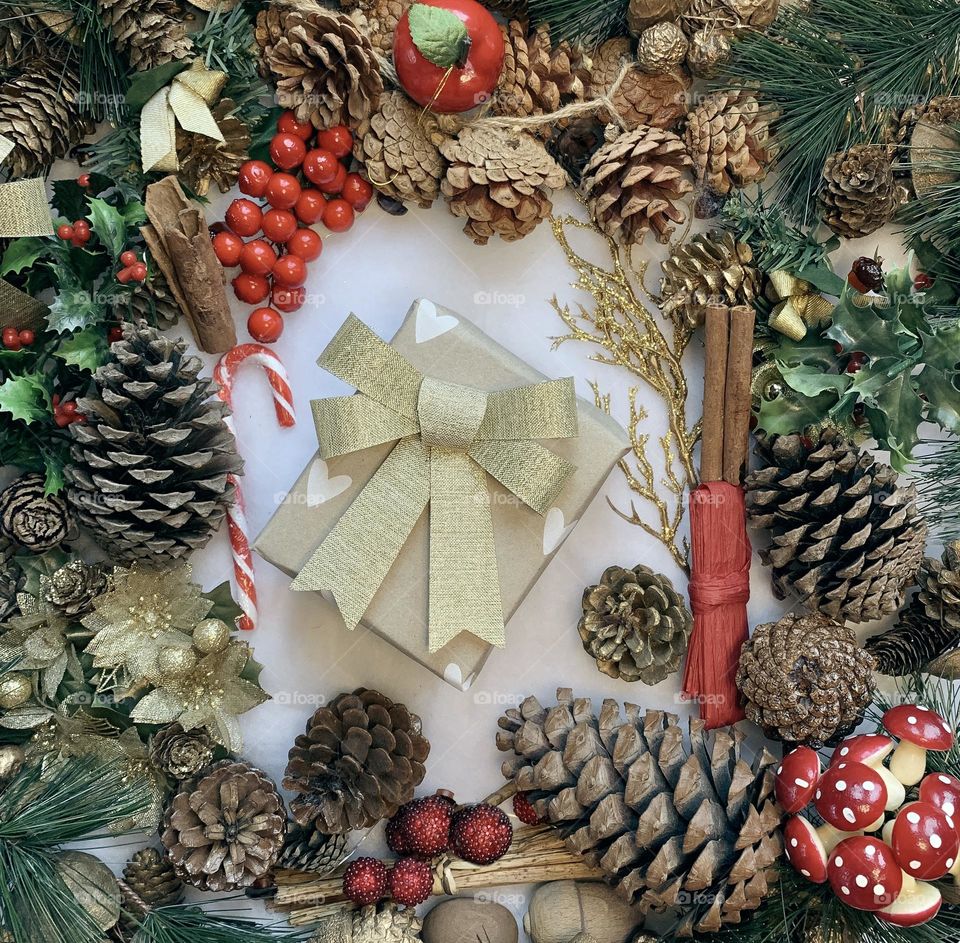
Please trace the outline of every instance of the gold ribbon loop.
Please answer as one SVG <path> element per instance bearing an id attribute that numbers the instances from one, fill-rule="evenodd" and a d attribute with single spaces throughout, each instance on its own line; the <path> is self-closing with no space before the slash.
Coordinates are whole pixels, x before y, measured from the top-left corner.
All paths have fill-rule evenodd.
<path id="1" fill-rule="evenodd" d="M 293 590 L 330 590 L 349 629 L 356 628 L 424 509 L 430 504 L 429 649 L 433 653 L 465 629 L 497 647 L 505 643 L 491 507 L 484 471 L 540 515 L 548 512 L 574 467 L 533 440 L 577 436 L 576 397 L 571 377 L 491 393 L 423 376 L 408 361 L 351 314 L 318 360 L 321 366 L 359 390 L 356 395 L 312 401 L 321 455 L 326 459 L 399 439 L 396 446 L 297 575 Z"/>
<path id="2" fill-rule="evenodd" d="M 809 328 L 823 327 L 830 319 L 835 305 L 818 293 L 812 284 L 784 270 L 777 270 L 769 274 L 769 293 L 772 300 L 779 302 L 771 312 L 768 323 L 770 327 L 795 341 L 803 340 Z"/>

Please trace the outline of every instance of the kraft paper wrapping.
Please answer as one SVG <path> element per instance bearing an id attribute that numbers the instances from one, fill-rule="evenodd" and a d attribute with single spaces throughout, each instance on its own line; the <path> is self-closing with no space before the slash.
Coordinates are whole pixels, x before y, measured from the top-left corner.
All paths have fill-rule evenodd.
<path id="1" fill-rule="evenodd" d="M 577 467 L 554 505 L 543 517 L 527 507 L 487 474 L 504 616 L 509 620 L 628 447 L 628 435 L 615 421 L 586 400 L 578 399 L 579 433 L 577 438 L 544 440 L 542 444 Z M 429 514 L 422 514 L 360 623 L 454 686 L 466 690 L 476 678 L 493 647 L 465 631 L 435 653 L 428 652 Z M 299 571 L 393 449 L 393 442 L 328 460 L 325 469 L 315 454 L 255 543 L 256 552 L 291 576 Z M 480 331 L 474 324 L 427 300 L 417 300 L 390 344 L 428 378 L 464 384 L 490 391 L 543 381 L 545 377 Z M 317 599 L 332 623 L 343 624 L 336 607 L 317 592 Z M 508 623 L 506 636 L 509 647 L 511 629 Z"/>

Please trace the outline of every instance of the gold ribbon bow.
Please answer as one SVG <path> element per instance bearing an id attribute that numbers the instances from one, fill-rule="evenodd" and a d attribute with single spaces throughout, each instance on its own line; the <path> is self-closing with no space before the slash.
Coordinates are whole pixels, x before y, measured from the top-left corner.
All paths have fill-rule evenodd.
<path id="1" fill-rule="evenodd" d="M 770 273 L 768 292 L 773 300 L 779 302 L 771 312 L 768 323 L 770 327 L 795 341 L 803 340 L 808 328 L 824 326 L 830 318 L 834 308 L 833 304 L 816 291 L 812 284 L 784 270 L 777 270 Z"/>
<path id="2" fill-rule="evenodd" d="M 220 97 L 227 80 L 227 73 L 207 69 L 199 58 L 186 70 L 175 76 L 169 85 L 156 92 L 142 108 L 140 124 L 142 171 L 176 172 L 179 168 L 176 143 L 176 127 L 178 123 L 186 131 L 203 135 L 223 143 L 224 137 L 209 108 Z"/>
<path id="3" fill-rule="evenodd" d="M 436 651 L 465 629 L 493 645 L 504 645 L 504 624 L 486 472 L 539 515 L 548 512 L 574 467 L 532 439 L 573 437 L 577 435 L 576 399 L 572 378 L 553 380 L 490 393 L 426 377 L 352 314 L 319 358 L 319 365 L 359 390 L 357 394 L 311 401 L 322 458 L 326 459 L 397 440 L 396 446 L 292 582 L 293 590 L 331 590 L 348 628 L 355 629 L 424 510 L 430 505 L 429 592 L 429 651 Z"/>

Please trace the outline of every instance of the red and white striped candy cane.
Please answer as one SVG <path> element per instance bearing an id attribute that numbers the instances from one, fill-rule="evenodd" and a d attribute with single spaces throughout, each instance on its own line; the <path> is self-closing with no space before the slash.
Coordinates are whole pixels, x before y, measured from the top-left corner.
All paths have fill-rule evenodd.
<path id="1" fill-rule="evenodd" d="M 277 419 L 281 428 L 295 425 L 295 415 L 287 372 L 277 355 L 261 344 L 249 343 L 236 346 L 222 356 L 215 369 L 214 376 L 219 385 L 218 397 L 232 408 L 232 388 L 236 372 L 244 363 L 251 362 L 263 367 L 272 390 Z M 246 631 L 256 628 L 258 619 L 257 598 L 254 575 L 253 561 L 241 487 L 236 476 L 230 474 L 229 479 L 235 486 L 235 501 L 228 513 L 228 524 L 238 602 L 244 613 L 238 620 L 238 627 Z M 236 430 L 232 415 L 226 418 L 226 423 L 236 437 Z"/>

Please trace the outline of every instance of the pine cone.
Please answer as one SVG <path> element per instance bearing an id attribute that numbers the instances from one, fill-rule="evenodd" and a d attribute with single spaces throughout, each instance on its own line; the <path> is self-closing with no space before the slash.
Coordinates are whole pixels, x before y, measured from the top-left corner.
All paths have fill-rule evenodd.
<path id="1" fill-rule="evenodd" d="M 758 268 L 753 265 L 753 254 L 748 244 L 737 241 L 730 231 L 715 231 L 708 234 L 698 234 L 676 248 L 671 256 L 662 263 L 663 276 L 660 286 L 662 314 L 693 330 L 703 322 L 705 308 L 708 304 L 741 305 L 752 306 L 760 293 L 762 277 Z"/>
<path id="2" fill-rule="evenodd" d="M 806 446 L 804 437 L 793 435 L 758 441 L 757 452 L 764 466 L 750 474 L 745 483 L 747 513 L 752 525 L 770 530 L 773 544 L 760 552 L 764 563 L 771 566 L 774 590 L 781 599 L 792 589 L 810 611 L 818 610 L 831 619 L 853 622 L 870 621 L 897 610 L 906 587 L 912 584 L 922 559 L 927 528 L 915 505 L 915 487 L 898 485 L 896 472 L 835 432 L 825 430 Z"/>
<path id="3" fill-rule="evenodd" d="M 10 4 L 5 7 L 3 20 L 0 24 L 0 69 L 12 71 L 19 68 L 23 63 L 35 58 L 45 58 L 50 52 L 47 33 L 42 19 L 25 7 Z"/>
<path id="4" fill-rule="evenodd" d="M 113 307 L 113 315 L 116 320 L 135 323 L 143 321 L 162 331 L 174 326 L 180 318 L 181 311 L 165 277 L 160 270 L 156 269 L 147 281 L 127 284 L 132 290 L 118 296 Z"/>
<path id="5" fill-rule="evenodd" d="M 776 622 L 758 625 L 742 649 L 736 683 L 745 699 L 747 717 L 761 727 L 768 737 L 791 743 L 803 743 L 817 748 L 838 743 L 859 725 L 874 694 L 872 674 L 875 660 L 859 645 L 853 630 L 818 615 L 788 615 Z"/>
<path id="6" fill-rule="evenodd" d="M 382 819 L 392 817 L 400 806 L 411 800 L 425 773 L 424 762 L 429 752 L 429 742 L 421 735 L 421 718 L 378 692 L 362 688 L 351 694 L 340 694 L 329 706 L 318 709 L 307 724 L 305 735 L 298 736 L 290 752 L 283 787 L 300 794 L 290 804 L 291 814 L 300 826 L 331 834 L 369 827 Z"/>
<path id="7" fill-rule="evenodd" d="M 731 51 L 731 33 L 711 26 L 695 30 L 689 37 L 690 41 L 686 63 L 692 74 L 699 78 L 713 78 L 719 71 L 721 66 L 730 59 Z"/>
<path id="8" fill-rule="evenodd" d="M 549 192 L 565 187 L 566 177 L 562 169 L 547 152 L 543 145 L 528 134 L 497 129 L 478 129 L 468 125 L 456 137 L 442 142 L 440 152 L 450 163 L 440 187 L 453 214 L 468 219 L 463 231 L 478 244 L 485 244 L 491 236 L 498 235 L 506 241 L 516 241 L 529 233 L 553 211 Z"/>
<path id="9" fill-rule="evenodd" d="M 898 205 L 898 191 L 892 168 L 892 148 L 878 145 L 860 144 L 829 156 L 823 170 L 823 182 L 819 195 L 820 210 L 824 222 L 835 232 L 847 238 L 857 238 L 869 235 L 890 221 Z"/>
<path id="10" fill-rule="evenodd" d="M 582 179 L 582 173 L 593 154 L 605 143 L 604 125 L 591 115 L 573 119 L 562 127 L 556 127 L 552 137 L 547 143 L 548 151 L 566 172 L 573 183 L 579 185 Z"/>
<path id="11" fill-rule="evenodd" d="M 686 134 L 687 146 L 694 160 L 697 183 L 723 196 L 733 189 L 743 188 L 764 178 L 771 155 L 768 145 L 769 129 L 769 117 L 752 94 L 741 90 L 719 92 L 706 96 L 688 116 Z"/>
<path id="12" fill-rule="evenodd" d="M 305 0 L 298 5 L 270 4 L 259 13 L 255 33 L 261 52 L 262 73 L 276 82 L 278 103 L 295 110 L 300 120 L 310 120 L 318 129 L 344 123 L 354 129 L 376 110 L 384 88 L 375 51 L 370 40 L 349 16 L 323 8 L 311 0 Z"/>
<path id="13" fill-rule="evenodd" d="M 23 588 L 26 582 L 26 576 L 16 559 L 15 555 L 18 549 L 17 544 L 0 534 L 0 624 L 18 611 L 17 595 Z"/>
<path id="14" fill-rule="evenodd" d="M 748 27 L 761 30 L 770 25 L 775 19 L 779 9 L 779 0 L 722 0 L 722 4 L 735 15 L 741 27 Z"/>
<path id="15" fill-rule="evenodd" d="M 636 906 L 638 916 L 669 910 L 679 914 L 672 938 L 719 930 L 723 925 L 739 923 L 744 915 L 760 905 L 777 876 L 777 860 L 783 849 L 779 831 L 781 813 L 773 798 L 774 758 L 764 749 L 750 766 L 740 754 L 745 734 L 735 727 L 706 732 L 701 721 L 690 719 L 690 747 L 686 749 L 677 716 L 627 705 L 622 717 L 618 703 L 607 699 L 596 717 L 589 699 L 574 699 L 568 689 L 559 690 L 557 706 L 545 710 L 532 696 L 499 720 L 498 749 L 516 754 L 503 764 L 503 774 L 527 794 L 539 815 L 559 828 L 569 847 L 606 872 L 608 881 Z"/>
<path id="16" fill-rule="evenodd" d="M 123 340 L 111 345 L 111 359 L 95 372 L 96 395 L 79 400 L 79 408 L 89 417 L 87 422 L 72 424 L 71 462 L 65 470 L 67 497 L 79 521 L 115 562 L 148 561 L 157 566 L 160 558 L 177 559 L 206 544 L 220 525 L 236 491 L 228 476 L 242 471 L 234 439 L 224 421 L 228 407 L 212 396 L 213 380 L 199 377 L 202 361 L 186 354 L 186 343 L 167 339 L 142 323 L 138 326 L 125 325 Z"/>
<path id="17" fill-rule="evenodd" d="M 669 22 L 661 22 L 647 28 L 640 34 L 637 51 L 637 59 L 641 69 L 652 74 L 661 74 L 677 68 L 685 59 L 689 46 L 688 41 L 683 31 L 677 23 Z"/>
<path id="18" fill-rule="evenodd" d="M 79 79 L 75 72 L 60 62 L 38 58 L 26 63 L 22 71 L 0 85 L 0 134 L 12 140 L 15 145 L 4 165 L 11 180 L 42 174 L 55 160 L 65 157 L 73 146 L 79 143 L 93 128 L 81 114 Z"/>
<path id="19" fill-rule="evenodd" d="M 222 193 L 227 193 L 236 183 L 241 165 L 247 160 L 251 139 L 247 126 L 232 113 L 237 107 L 231 99 L 223 99 L 212 109 L 212 114 L 225 140 L 221 142 L 204 135 L 177 130 L 177 155 L 180 166 L 177 174 L 199 196 L 206 196 L 213 182 Z"/>
<path id="20" fill-rule="evenodd" d="M 633 57 L 629 40 L 624 36 L 605 41 L 594 56 L 589 89 L 589 98 L 595 98 L 607 95 L 619 77 L 625 64 L 633 63 L 612 95 L 612 102 L 618 117 L 606 114 L 599 116 L 608 122 L 621 123 L 629 131 L 641 125 L 669 129 L 675 128 L 687 111 L 687 97 L 690 85 L 689 77 L 680 69 L 674 69 L 654 76 L 643 71 Z"/>
<path id="21" fill-rule="evenodd" d="M 381 97 L 378 109 L 358 127 L 355 137 L 354 156 L 365 166 L 367 177 L 378 191 L 403 202 L 413 202 L 426 209 L 439 197 L 445 164 L 438 147 L 444 139 L 431 112 L 424 114 L 403 92 L 387 92 Z"/>
<path id="22" fill-rule="evenodd" d="M 629 30 L 633 35 L 638 36 L 648 27 L 657 23 L 669 20 L 675 20 L 685 11 L 689 4 L 689 0 L 630 0 L 627 11 L 627 21 Z"/>
<path id="23" fill-rule="evenodd" d="M 175 905 L 182 902 L 184 895 L 184 886 L 171 863 L 157 850 L 151 847 L 139 851 L 128 861 L 123 870 L 124 881 L 139 898 L 150 907 L 161 907 Z"/>
<path id="24" fill-rule="evenodd" d="M 144 71 L 174 60 L 184 59 L 192 53 L 193 45 L 187 34 L 187 24 L 183 8 L 174 0 L 97 0 L 97 9 L 105 25 L 111 30 L 117 49 L 129 59 L 130 64 L 135 70 Z"/>
<path id="25" fill-rule="evenodd" d="M 630 682 L 639 680 L 648 685 L 655 685 L 680 668 L 692 627 L 692 618 L 688 609 L 668 578 L 641 564 L 631 570 L 612 565 L 603 572 L 598 585 L 586 587 L 582 599 L 582 615 L 578 628 L 585 650 L 596 659 L 599 670 L 604 674 Z"/>
<path id="26" fill-rule="evenodd" d="M 72 525 L 67 505 L 61 494 L 45 494 L 45 477 L 38 473 L 27 473 L 14 480 L 0 494 L 0 534 L 33 553 L 41 553 L 57 546 L 69 537 Z"/>
<path id="27" fill-rule="evenodd" d="M 369 906 L 356 911 L 342 911 L 334 917 L 322 923 L 311 943 L 419 943 L 422 925 L 413 908 L 398 909 L 391 901 L 377 906 Z"/>
<path id="28" fill-rule="evenodd" d="M 56 570 L 49 578 L 41 581 L 41 595 L 47 606 L 55 612 L 70 620 L 76 620 L 93 609 L 94 600 L 108 590 L 110 580 L 102 567 L 96 564 L 89 565 L 80 560 L 72 560 Z"/>
<path id="29" fill-rule="evenodd" d="M 155 765 L 174 780 L 183 781 L 198 776 L 209 766 L 213 758 L 213 742 L 202 727 L 186 732 L 179 723 L 173 723 L 159 730 L 151 739 L 150 750 L 151 758 Z"/>
<path id="30" fill-rule="evenodd" d="M 381 56 L 387 58 L 392 56 L 395 31 L 400 19 L 412 4 L 413 0 L 363 0 L 351 13 L 351 17 L 370 40 L 373 47 Z"/>
<path id="31" fill-rule="evenodd" d="M 692 162 L 680 138 L 671 132 L 642 125 L 632 131 L 623 133 L 609 141 L 594 154 L 584 171 L 582 189 L 594 220 L 604 232 L 622 244 L 640 243 L 648 230 L 652 229 L 659 242 L 666 242 L 673 231 L 673 224 L 685 221 L 684 211 L 674 203 L 693 189 L 693 183 L 684 176 Z"/>
<path id="32" fill-rule="evenodd" d="M 251 886 L 274 866 L 283 844 L 286 820 L 282 800 L 273 782 L 261 771 L 245 763 L 226 760 L 212 766 L 203 777 L 185 784 L 172 800 L 166 812 L 161 840 L 178 875 L 184 882 L 202 890 L 222 892 Z"/>
<path id="33" fill-rule="evenodd" d="M 484 4 L 487 8 L 498 13 L 507 21 L 514 20 L 518 20 L 524 22 L 528 21 L 529 17 L 528 0 L 488 0 Z"/>
<path id="34" fill-rule="evenodd" d="M 278 867 L 314 873 L 321 876 L 328 874 L 337 868 L 347 857 L 348 834 L 344 833 L 331 835 L 320 832 L 310 828 L 304 828 L 293 821 L 289 821 L 285 843 L 277 862 Z"/>

